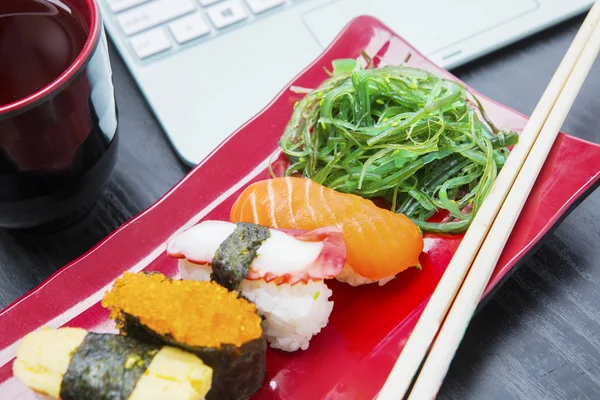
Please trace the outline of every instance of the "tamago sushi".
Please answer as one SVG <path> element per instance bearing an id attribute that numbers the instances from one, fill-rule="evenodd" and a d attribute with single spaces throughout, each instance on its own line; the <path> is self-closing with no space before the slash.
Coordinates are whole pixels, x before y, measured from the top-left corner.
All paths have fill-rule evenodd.
<path id="1" fill-rule="evenodd" d="M 177 348 L 160 344 L 144 343 L 122 335 L 92 333 L 80 328 L 59 328 L 61 329 L 44 328 L 30 333 L 23 338 L 18 347 L 13 369 L 14 375 L 23 383 L 38 393 L 54 398 L 65 400 L 76 399 L 114 399 L 145 400 L 151 398 L 194 400 L 204 399 L 211 387 L 213 371 L 199 357 Z"/>

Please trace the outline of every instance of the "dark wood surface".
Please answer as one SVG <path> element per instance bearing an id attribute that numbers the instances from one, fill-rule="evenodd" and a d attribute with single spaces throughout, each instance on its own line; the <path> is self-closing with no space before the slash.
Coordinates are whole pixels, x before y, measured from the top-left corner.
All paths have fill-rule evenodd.
<path id="1" fill-rule="evenodd" d="M 600 399 L 600 228 L 600 190 L 593 193 L 569 215 L 544 244 L 504 285 L 474 319 L 456 356 L 439 398 L 446 399 Z M 111 54 L 120 119 L 121 139 L 118 164 L 98 204 L 84 220 L 65 230 L 48 234 L 0 230 L 0 310 L 30 291 L 59 268 L 81 255 L 119 226 L 154 202 L 190 170 L 178 160 L 119 57 L 111 46 Z M 454 71 L 456 75 L 484 94 L 526 114 L 531 113 L 583 19 L 578 17 Z M 600 144 L 600 65 L 595 65 L 563 129 L 568 133 Z"/>

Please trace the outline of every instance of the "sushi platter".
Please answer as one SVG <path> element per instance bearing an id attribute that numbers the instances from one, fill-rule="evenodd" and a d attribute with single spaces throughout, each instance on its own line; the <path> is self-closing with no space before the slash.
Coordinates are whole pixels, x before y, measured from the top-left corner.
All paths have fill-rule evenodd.
<path id="1" fill-rule="evenodd" d="M 427 59 L 378 20 L 363 16 L 349 23 L 328 48 L 255 117 L 235 132 L 162 198 L 79 259 L 61 269 L 37 288 L 0 313 L 0 398 L 33 399 L 43 395 L 50 398 L 207 399 L 376 399 L 435 288 L 528 121 L 526 117 L 472 90 Z M 484 292 L 481 305 L 542 240 L 600 181 L 600 146 L 559 133 Z"/>

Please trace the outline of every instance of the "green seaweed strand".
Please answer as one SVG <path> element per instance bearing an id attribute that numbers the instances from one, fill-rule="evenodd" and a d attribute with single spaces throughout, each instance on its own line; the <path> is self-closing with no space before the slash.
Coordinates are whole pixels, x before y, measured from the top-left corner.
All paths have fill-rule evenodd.
<path id="1" fill-rule="evenodd" d="M 460 233 L 466 231 L 509 154 L 507 148 L 518 142 L 518 133 L 498 130 L 486 113 L 479 100 L 461 84 L 426 71 L 405 66 L 387 66 L 379 68 L 362 68 L 357 60 L 335 60 L 332 76 L 314 90 L 304 90 L 305 96 L 297 103 L 278 145 L 291 163 L 284 176 L 300 175 L 341 192 L 353 193 L 369 199 L 384 198 L 394 212 L 404 213 L 424 231 L 452 233 Z M 442 209 L 449 211 L 449 217 L 441 222 L 428 222 L 429 218 Z"/>

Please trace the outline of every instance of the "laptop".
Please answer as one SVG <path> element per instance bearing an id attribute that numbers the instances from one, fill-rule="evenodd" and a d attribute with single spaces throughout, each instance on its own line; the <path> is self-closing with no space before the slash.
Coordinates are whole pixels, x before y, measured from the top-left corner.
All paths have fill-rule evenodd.
<path id="1" fill-rule="evenodd" d="M 285 85 L 320 54 L 351 19 L 360 15 L 371 15 L 382 21 L 440 66 L 451 69 L 589 9 L 594 0 L 297 0 L 97 0 L 103 15 L 106 29 L 178 155 L 189 167 L 198 164 L 228 136 L 268 104 Z"/>

